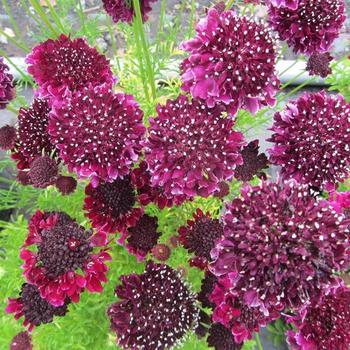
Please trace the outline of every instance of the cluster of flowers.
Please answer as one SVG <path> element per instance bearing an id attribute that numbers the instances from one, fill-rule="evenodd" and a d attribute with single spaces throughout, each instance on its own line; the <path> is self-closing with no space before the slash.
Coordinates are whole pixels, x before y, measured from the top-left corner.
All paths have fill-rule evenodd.
<path id="1" fill-rule="evenodd" d="M 89 179 L 85 192 L 84 210 L 93 230 L 87 230 L 63 212 L 35 212 L 29 223 L 28 236 L 21 249 L 25 282 L 18 298 L 10 299 L 6 310 L 23 319 L 28 330 L 66 314 L 70 303 L 78 302 L 82 291 L 101 292 L 108 268 L 110 238 L 120 232 L 119 242 L 141 261 L 150 253 L 161 262 L 167 260 L 171 248 L 158 242 L 160 235 L 157 218 L 144 213 L 145 206 L 152 202 L 161 209 L 189 201 L 197 196 L 225 198 L 229 193 L 232 178 L 245 183 L 240 196 L 225 204 L 225 213 L 219 220 L 198 209 L 186 225 L 180 227 L 173 242 L 182 244 L 193 255 L 189 264 L 204 270 L 205 276 L 199 296 L 194 295 L 177 271 L 163 263 L 148 262 L 144 273 L 121 276 L 115 291 L 118 301 L 109 307 L 108 314 L 119 345 L 126 349 L 161 350 L 177 346 L 192 328 L 202 337 L 209 328 L 208 345 L 218 349 L 240 349 L 244 341 L 283 313 L 294 327 L 287 336 L 293 350 L 347 349 L 350 343 L 350 292 L 337 275 L 350 267 L 349 194 L 336 194 L 336 185 L 350 176 L 350 106 L 342 96 L 323 92 L 303 95 L 275 115 L 272 129 L 270 157 L 259 153 L 259 141 L 246 142 L 242 134 L 234 129 L 236 112 L 242 108 L 253 114 L 265 106 L 273 106 L 279 83 L 275 68 L 277 57 L 276 41 L 271 28 L 297 52 L 308 54 L 310 74 L 328 75 L 330 58 L 328 51 L 345 20 L 343 0 L 267 0 L 270 27 L 253 19 L 239 16 L 219 2 L 197 25 L 195 38 L 181 45 L 190 55 L 181 63 L 182 95 L 157 107 L 157 114 L 147 130 L 143 123 L 143 113 L 133 96 L 112 91 L 116 80 L 106 58 L 80 38 L 72 39 L 64 35 L 37 45 L 27 58 L 28 70 L 39 87 L 32 105 L 19 111 L 17 127 L 6 126 L 0 129 L 0 146 L 10 151 L 19 171 L 18 181 L 41 189 L 54 184 L 62 194 L 71 194 L 77 185 L 76 179 Z M 104 0 L 105 9 L 116 21 L 131 21 L 135 14 L 132 1 Z M 13 98 L 14 85 L 5 65 L 0 61 L 0 107 Z M 269 163 L 280 166 L 281 179 L 275 183 L 268 180 L 264 171 Z M 152 0 L 140 1 L 142 18 L 146 21 Z M 27 333 L 20 333 L 13 342 L 30 344 Z M 256 174 L 261 180 L 260 186 L 252 186 L 248 183 Z M 212 308 L 211 318 L 198 307 Z M 62 176 L 65 168 L 75 176 Z M 320 195 L 330 191 L 328 201 Z"/>

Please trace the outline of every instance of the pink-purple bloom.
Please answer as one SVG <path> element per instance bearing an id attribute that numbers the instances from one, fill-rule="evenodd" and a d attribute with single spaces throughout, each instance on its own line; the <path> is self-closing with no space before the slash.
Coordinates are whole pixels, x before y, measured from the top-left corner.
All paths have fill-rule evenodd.
<path id="1" fill-rule="evenodd" d="M 309 73 L 309 75 L 314 76 L 319 76 L 323 78 L 327 77 L 328 75 L 332 73 L 332 70 L 330 66 L 330 62 L 334 59 L 333 58 L 328 52 L 324 53 L 318 53 L 316 52 L 311 55 L 308 60 L 307 64 L 306 69 Z"/>
<path id="2" fill-rule="evenodd" d="M 270 4 L 278 8 L 282 8 L 286 7 L 292 9 L 292 10 L 296 10 L 298 6 L 299 2 L 299 0 L 265 0 L 266 5 Z"/>
<path id="3" fill-rule="evenodd" d="M 183 89 L 191 94 L 195 98 L 202 99 L 209 107 L 213 107 L 217 104 L 224 105 L 230 115 L 235 115 L 239 108 L 243 108 L 254 114 L 263 106 L 271 106 L 275 104 L 274 96 L 279 86 L 279 81 L 275 72 L 275 65 L 277 57 L 274 40 L 270 34 L 269 29 L 265 26 L 245 17 L 240 17 L 233 11 L 225 11 L 221 13 L 214 8 L 208 11 L 207 17 L 201 20 L 196 27 L 197 37 L 182 44 L 182 48 L 189 53 L 189 57 L 184 60 L 181 66 Z"/>
<path id="4" fill-rule="evenodd" d="M 31 337 L 27 331 L 23 331 L 19 333 L 12 339 L 12 341 L 10 346 L 10 350 L 32 350 L 32 341 Z"/>
<path id="5" fill-rule="evenodd" d="M 8 125 L 6 125 L 0 128 L 0 148 L 4 150 L 8 150 L 12 149 L 15 145 L 17 138 L 17 132 L 15 127 Z"/>
<path id="6" fill-rule="evenodd" d="M 9 72 L 9 67 L 4 63 L 4 59 L 0 56 L 0 110 L 5 109 L 8 103 L 15 98 L 16 94 L 15 86 L 14 84 L 13 77 Z"/>

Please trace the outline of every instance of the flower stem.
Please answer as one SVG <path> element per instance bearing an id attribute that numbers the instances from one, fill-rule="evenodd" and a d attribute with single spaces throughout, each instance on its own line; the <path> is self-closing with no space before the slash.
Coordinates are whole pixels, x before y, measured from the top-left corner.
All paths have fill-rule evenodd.
<path id="1" fill-rule="evenodd" d="M 232 9 L 231 8 L 235 0 L 229 0 L 226 5 L 226 10 Z"/>
<path id="2" fill-rule="evenodd" d="M 257 341 L 258 350 L 263 350 L 263 347 L 261 342 L 260 337 L 258 333 L 255 333 L 256 343 Z"/>

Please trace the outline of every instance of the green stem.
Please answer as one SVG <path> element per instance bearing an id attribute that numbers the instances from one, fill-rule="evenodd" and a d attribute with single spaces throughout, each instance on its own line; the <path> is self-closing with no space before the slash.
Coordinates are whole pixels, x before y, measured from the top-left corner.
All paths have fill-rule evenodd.
<path id="1" fill-rule="evenodd" d="M 256 343 L 257 341 L 258 350 L 263 350 L 263 347 L 261 342 L 260 337 L 258 333 L 255 333 Z"/>
<path id="2" fill-rule="evenodd" d="M 195 6 L 196 2 L 195 0 L 191 0 L 191 12 L 189 18 L 189 26 L 188 31 L 186 36 L 187 38 L 191 38 L 193 36 L 194 32 L 194 24 L 195 10 Z"/>
<path id="3" fill-rule="evenodd" d="M 87 35 L 85 22 L 83 8 L 81 2 L 81 0 L 78 0 L 78 13 L 85 36 Z M 109 19 L 109 16 L 108 17 Z"/>
<path id="4" fill-rule="evenodd" d="M 62 33 L 65 33 L 65 29 L 60 19 L 58 14 L 52 5 L 50 1 L 51 0 L 45 0 L 45 2 L 48 7 L 52 17 L 57 26 Z"/>
<path id="5" fill-rule="evenodd" d="M 118 70 L 119 70 L 120 72 L 121 68 L 119 60 L 117 47 L 115 37 L 114 29 L 113 24 L 110 17 L 108 16 L 107 20 L 107 24 L 108 30 L 110 34 L 111 38 L 111 42 L 113 51 L 114 57 L 116 61 Z"/>
<path id="6" fill-rule="evenodd" d="M 226 5 L 226 10 L 232 9 L 231 8 L 232 6 L 235 1 L 236 0 L 229 0 Z"/>
<path id="7" fill-rule="evenodd" d="M 24 81 L 28 81 L 29 79 L 29 84 L 30 82 L 33 86 L 33 83 L 29 76 L 24 73 L 8 56 L 5 51 L 1 50 L 0 51 L 0 55 L 4 57 L 8 62 L 8 63 L 16 69 L 23 79 Z"/>
<path id="8" fill-rule="evenodd" d="M 29 51 L 27 47 L 22 45 L 18 41 L 11 37 L 7 34 L 1 29 L 0 30 L 0 34 L 4 36 L 7 40 L 17 47 L 24 51 L 24 52 L 28 52 Z"/>

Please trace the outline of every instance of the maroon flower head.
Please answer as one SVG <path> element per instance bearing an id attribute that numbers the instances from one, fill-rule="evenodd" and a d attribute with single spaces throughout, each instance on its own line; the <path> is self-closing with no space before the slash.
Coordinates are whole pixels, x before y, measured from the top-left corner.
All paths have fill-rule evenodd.
<path id="1" fill-rule="evenodd" d="M 314 76 L 319 76 L 323 78 L 327 77 L 328 75 L 332 73 L 332 69 L 330 67 L 330 63 L 333 59 L 333 57 L 328 52 L 324 53 L 318 53 L 316 52 L 311 55 L 308 60 L 307 64 L 306 69 L 309 73 L 309 75 Z"/>
<path id="2" fill-rule="evenodd" d="M 123 179 L 118 179 L 111 183 L 101 183 L 96 187 L 94 187 L 90 184 L 86 187 L 85 192 L 86 194 L 84 208 L 87 212 L 86 215 L 90 220 L 93 227 L 108 233 L 116 233 L 116 231 L 123 231 L 128 227 L 134 226 L 143 213 L 143 209 L 135 207 L 137 200 L 135 190 L 128 176 Z"/>
<path id="3" fill-rule="evenodd" d="M 179 231 L 179 239 L 182 244 L 190 253 L 194 253 L 195 257 L 200 259 L 204 261 L 205 263 L 210 260 L 210 252 L 214 247 L 216 242 L 222 237 L 223 233 L 223 226 L 221 222 L 217 219 L 211 218 L 209 213 L 204 214 L 199 208 L 193 215 L 194 220 L 188 220 L 186 226 L 181 226 L 178 231 Z"/>
<path id="4" fill-rule="evenodd" d="M 55 306 L 59 306 L 63 305 L 66 299 L 76 302 L 79 301 L 79 297 L 84 288 L 91 292 L 101 292 L 103 288 L 100 282 L 107 282 L 106 273 L 108 269 L 104 262 L 106 260 L 110 260 L 109 254 L 104 250 L 93 251 L 92 236 L 92 232 L 86 230 L 66 214 L 59 212 L 43 212 L 37 211 L 35 215 L 31 218 L 29 225 L 29 232 L 20 256 L 24 261 L 23 267 L 24 271 L 24 275 L 28 283 L 33 284 L 38 287 L 41 297 L 45 299 L 51 304 Z M 29 245 L 36 249 L 28 250 Z M 78 274 L 77 270 L 82 271 L 83 275 Z"/>
<path id="5" fill-rule="evenodd" d="M 252 141 L 246 146 L 242 149 L 241 153 L 243 160 L 243 164 L 238 166 L 235 171 L 235 179 L 246 182 L 252 180 L 255 175 L 266 178 L 266 174 L 262 170 L 268 168 L 268 160 L 265 153 L 259 154 L 259 141 L 257 140 Z"/>
<path id="6" fill-rule="evenodd" d="M 212 272 L 218 276 L 228 276 L 230 280 L 230 293 L 234 294 L 249 307 L 257 307 L 266 315 L 289 308 L 297 309 L 313 300 L 319 300 L 330 287 L 339 283 L 333 273 L 346 270 L 350 263 L 349 220 L 341 213 L 337 213 L 331 204 L 324 200 L 317 200 L 309 195 L 308 186 L 294 182 L 276 183 L 265 181 L 259 186 L 252 187 L 247 185 L 241 190 L 241 197 L 235 199 L 227 205 L 224 221 L 224 237 L 211 252 L 213 263 L 210 267 Z"/>
<path id="7" fill-rule="evenodd" d="M 108 60 L 95 49 L 90 47 L 84 39 L 80 38 L 72 40 L 68 37 L 62 34 L 58 39 L 54 40 L 50 39 L 36 46 L 26 59 L 28 66 L 28 71 L 34 78 L 39 87 L 39 93 L 41 97 L 46 97 L 50 98 L 52 96 L 56 99 L 60 99 L 67 95 L 67 91 L 76 91 L 81 89 L 88 85 L 96 86 L 103 84 L 112 85 L 114 80 Z"/>
<path id="8" fill-rule="evenodd" d="M 9 72 L 9 67 L 4 63 L 4 59 L 0 56 L 0 110 L 5 109 L 8 103 L 15 98 L 16 93 L 15 86 L 13 81 L 13 77 Z"/>
<path id="9" fill-rule="evenodd" d="M 70 176 L 59 176 L 56 182 L 56 187 L 61 194 L 64 195 L 68 195 L 74 192 L 77 186 L 77 182 L 76 179 Z"/>
<path id="10" fill-rule="evenodd" d="M 55 106 L 50 116 L 49 132 L 53 142 L 59 150 L 60 156 L 67 166 L 69 171 L 75 171 L 80 177 L 92 177 L 95 184 L 100 180 L 110 181 L 128 174 L 134 162 L 136 162 L 141 151 L 141 143 L 145 130 L 142 121 L 143 113 L 132 96 L 123 94 L 114 94 L 107 85 L 95 87 L 90 86 L 74 94 L 68 99 L 66 104 L 59 106 Z"/>
<path id="11" fill-rule="evenodd" d="M 221 116 L 222 108 L 218 106 L 213 108 L 208 108 L 201 102 L 197 100 L 190 101 L 188 97 L 182 95 L 175 100 L 168 100 L 165 106 L 157 106 L 158 116 L 150 119 L 150 126 L 148 139 L 146 143 L 145 158 L 148 164 L 151 175 L 152 186 L 162 186 L 165 195 L 169 198 L 179 195 L 184 195 L 189 199 L 196 195 L 206 197 L 218 190 L 218 182 L 232 178 L 235 166 L 241 164 L 242 160 L 239 151 L 244 142 L 242 134 L 232 130 L 234 123 L 231 119 Z"/>
<path id="12" fill-rule="evenodd" d="M 317 52 L 323 53 L 328 51 L 335 39 L 339 36 L 340 30 L 346 18 L 345 13 L 345 7 L 344 0 L 299 0 L 298 6 L 295 9 L 283 7 L 277 7 L 273 5 L 269 5 L 269 22 L 273 29 L 278 33 L 281 40 L 285 40 L 295 53 L 311 54 Z"/>
<path id="13" fill-rule="evenodd" d="M 19 333 L 13 338 L 13 339 L 10 346 L 10 350 L 33 350 L 31 337 L 27 331 L 23 331 Z"/>
<path id="14" fill-rule="evenodd" d="M 224 181 L 221 181 L 218 185 L 218 191 L 214 193 L 214 197 L 220 198 L 221 199 L 228 195 L 230 192 L 230 187 L 228 183 Z M 237 172 L 237 168 L 240 166 L 237 166 L 236 169 Z"/>
<path id="15" fill-rule="evenodd" d="M 16 128 L 12 126 L 8 125 L 6 125 L 0 128 L 0 148 L 4 150 L 8 150 L 12 149 L 15 145 L 17 139 L 17 135 Z"/>
<path id="16" fill-rule="evenodd" d="M 288 9 L 296 10 L 298 6 L 299 0 L 265 0 L 265 4 L 268 5 L 270 4 L 278 8 L 290 8 Z"/>
<path id="17" fill-rule="evenodd" d="M 111 306 L 108 310 L 112 330 L 116 332 L 118 345 L 125 349 L 144 349 L 151 350 L 170 349 L 179 344 L 187 333 L 197 325 L 199 311 L 196 305 L 196 298 L 181 279 L 176 271 L 166 265 L 149 262 L 144 273 L 120 276 L 121 284 L 116 287 L 116 295 L 120 300 Z"/>
<path id="18" fill-rule="evenodd" d="M 163 262 L 169 259 L 169 258 L 171 254 L 171 250 L 169 246 L 165 244 L 159 243 L 153 247 L 151 251 L 153 256 L 154 257 L 158 260 Z"/>
<path id="19" fill-rule="evenodd" d="M 212 347 L 216 350 L 241 350 L 242 348 L 242 344 L 237 344 L 235 341 L 233 336 L 230 331 L 225 327 L 219 323 L 213 323 L 209 330 L 209 335 L 207 339 L 207 344 L 211 347 Z"/>
<path id="20" fill-rule="evenodd" d="M 25 171 L 19 170 L 16 179 L 17 181 L 24 186 L 26 186 L 30 184 L 30 182 L 29 171 Z"/>
<path id="21" fill-rule="evenodd" d="M 287 332 L 289 342 L 292 350 L 348 350 L 350 342 L 350 311 L 349 307 L 350 301 L 350 290 L 345 287 L 340 287 L 335 290 L 324 298 L 322 302 L 305 308 L 299 312 L 296 316 L 290 316 L 289 321 L 295 326 L 296 330 L 291 330 Z"/>
<path id="22" fill-rule="evenodd" d="M 291 101 L 282 112 L 277 112 L 274 117 L 274 123 L 272 129 L 274 133 L 268 141 L 273 142 L 274 146 L 269 150 L 271 163 L 281 166 L 281 174 L 286 178 L 294 178 L 299 182 L 304 183 L 316 188 L 327 189 L 344 180 L 349 176 L 350 156 L 350 122 L 349 117 L 350 107 L 341 95 L 329 95 L 324 92 L 310 94 L 306 93 L 297 100 Z"/>
<path id="23" fill-rule="evenodd" d="M 217 277 L 208 271 L 206 271 L 205 276 L 201 283 L 201 288 L 199 293 L 198 294 L 198 299 L 201 303 L 203 307 L 210 308 L 214 309 L 215 305 L 209 298 L 214 289 L 215 286 L 217 282 Z"/>
<path id="24" fill-rule="evenodd" d="M 234 11 L 225 11 L 221 13 L 213 8 L 208 11 L 207 17 L 201 20 L 196 27 L 197 36 L 193 39 L 182 44 L 182 48 L 191 55 L 184 60 L 181 66 L 183 84 L 182 88 L 196 98 L 202 99 L 210 108 L 218 104 L 224 104 L 229 114 L 234 115 L 241 108 L 245 109 L 252 113 L 254 113 L 263 106 L 272 106 L 275 102 L 274 96 L 279 86 L 279 81 L 275 72 L 275 66 L 277 55 L 274 42 L 267 27 L 245 17 L 238 17 Z"/>
<path id="25" fill-rule="evenodd" d="M 132 23 L 133 19 L 135 15 L 135 11 L 132 0 L 102 0 L 104 7 L 105 11 L 110 15 L 115 23 L 121 22 Z M 140 7 L 142 18 L 144 22 L 148 20 L 148 14 L 152 9 L 151 4 L 158 0 L 140 0 Z"/>
<path id="26" fill-rule="evenodd" d="M 6 310 L 7 313 L 13 313 L 16 320 L 22 317 L 24 317 L 23 325 L 28 327 L 31 332 L 33 328 L 53 321 L 54 316 L 64 316 L 68 311 L 67 306 L 70 302 L 66 300 L 59 306 L 52 306 L 49 302 L 42 298 L 38 289 L 35 285 L 24 283 L 21 288 L 20 297 L 15 299 L 9 298 Z"/>
<path id="27" fill-rule="evenodd" d="M 30 166 L 29 174 L 30 182 L 34 187 L 39 188 L 45 188 L 51 185 L 55 184 L 56 180 L 58 176 L 58 167 L 57 162 L 48 156 L 42 156 L 44 157 L 39 157 L 32 162 Z"/>

